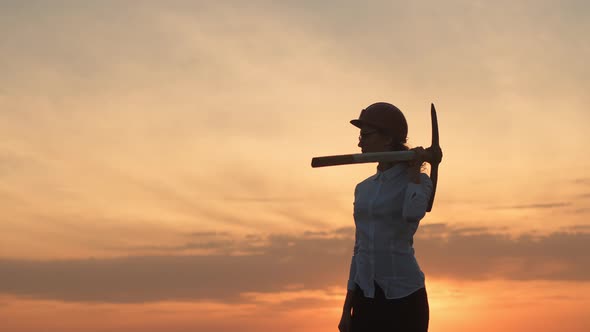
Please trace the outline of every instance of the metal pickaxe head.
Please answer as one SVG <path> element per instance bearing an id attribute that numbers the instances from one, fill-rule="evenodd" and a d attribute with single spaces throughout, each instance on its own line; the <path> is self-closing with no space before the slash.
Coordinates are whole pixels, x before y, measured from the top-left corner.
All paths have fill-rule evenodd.
<path id="1" fill-rule="evenodd" d="M 432 142 L 430 147 L 425 150 L 430 154 L 428 162 L 431 164 L 431 170 L 430 177 L 433 184 L 433 188 L 431 197 L 426 211 L 430 212 L 432 208 L 436 191 L 437 186 L 438 174 L 438 168 L 443 156 L 439 141 L 439 134 L 437 116 L 434 104 L 431 102 L 431 116 L 432 138 Z"/>

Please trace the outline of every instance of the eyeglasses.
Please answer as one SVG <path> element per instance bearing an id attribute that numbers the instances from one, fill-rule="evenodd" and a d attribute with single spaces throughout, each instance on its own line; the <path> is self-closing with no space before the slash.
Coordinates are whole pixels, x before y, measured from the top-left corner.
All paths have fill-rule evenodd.
<path id="1" fill-rule="evenodd" d="M 359 141 L 361 141 L 374 134 L 380 132 L 377 130 L 371 130 L 373 131 L 369 131 L 363 132 L 361 130 L 359 137 L 358 136 Z"/>

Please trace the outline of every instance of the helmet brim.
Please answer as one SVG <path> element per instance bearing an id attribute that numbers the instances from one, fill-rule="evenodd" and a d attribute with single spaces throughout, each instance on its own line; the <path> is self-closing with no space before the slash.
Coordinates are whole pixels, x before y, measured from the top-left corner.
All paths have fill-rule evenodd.
<path id="1" fill-rule="evenodd" d="M 362 129 L 363 126 L 369 126 L 380 130 L 384 130 L 387 128 L 384 128 L 378 124 L 372 123 L 373 122 L 364 121 L 359 119 L 355 119 L 350 121 L 351 124 L 360 129 Z"/>
<path id="2" fill-rule="evenodd" d="M 358 119 L 354 119 L 349 122 L 356 127 L 361 128 L 364 123 L 364 122 Z"/>

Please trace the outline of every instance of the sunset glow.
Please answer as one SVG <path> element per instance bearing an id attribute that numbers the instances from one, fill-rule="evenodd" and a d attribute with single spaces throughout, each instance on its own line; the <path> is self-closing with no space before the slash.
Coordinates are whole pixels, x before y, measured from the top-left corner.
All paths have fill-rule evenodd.
<path id="1" fill-rule="evenodd" d="M 408 119 L 410 147 L 431 145 L 430 102 L 437 106 L 443 159 L 433 211 L 422 220 L 414 242 L 417 259 L 425 275 L 430 308 L 430 331 L 590 332 L 590 152 L 588 145 L 590 90 L 590 3 L 582 1 L 368 1 L 254 1 L 243 2 L 121 1 L 29 1 L 0 3 L 0 306 L 0 330 L 10 332 L 57 331 L 253 331 L 336 331 L 344 299 L 354 239 L 353 192 L 356 184 L 375 173 L 375 164 L 311 168 L 311 157 L 361 152 L 357 146 L 358 129 L 348 123 L 365 107 L 379 100 L 398 105 Z"/>

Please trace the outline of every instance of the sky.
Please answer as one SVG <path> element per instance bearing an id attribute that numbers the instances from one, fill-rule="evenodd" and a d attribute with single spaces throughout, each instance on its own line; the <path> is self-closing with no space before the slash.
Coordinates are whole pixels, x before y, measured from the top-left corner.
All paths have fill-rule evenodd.
<path id="1" fill-rule="evenodd" d="M 590 4 L 585 1 L 323 1 L 29 1 L 0 1 L 0 265 L 0 320 L 6 331 L 327 331 L 337 331 L 345 293 L 354 239 L 352 208 L 354 185 L 375 173 L 375 163 L 311 169 L 312 156 L 358 153 L 358 129 L 348 122 L 377 100 L 391 102 L 403 111 L 409 124 L 409 147 L 431 145 L 430 102 L 437 108 L 443 156 L 433 210 L 422 220 L 414 242 L 417 259 L 426 276 L 431 331 L 589 331 L 590 294 L 590 152 L 588 145 L 590 59 Z"/>

